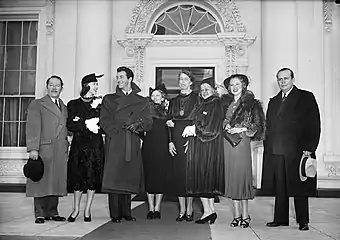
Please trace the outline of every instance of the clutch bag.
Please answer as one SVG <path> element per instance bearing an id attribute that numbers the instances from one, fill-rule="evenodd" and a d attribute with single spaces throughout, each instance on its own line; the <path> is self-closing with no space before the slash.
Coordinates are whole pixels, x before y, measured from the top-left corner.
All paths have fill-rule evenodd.
<path id="1" fill-rule="evenodd" d="M 231 134 L 226 131 L 223 131 L 223 137 L 230 143 L 232 147 L 236 147 L 241 141 L 242 140 L 242 136 L 240 134 L 234 133 L 236 134 Z"/>

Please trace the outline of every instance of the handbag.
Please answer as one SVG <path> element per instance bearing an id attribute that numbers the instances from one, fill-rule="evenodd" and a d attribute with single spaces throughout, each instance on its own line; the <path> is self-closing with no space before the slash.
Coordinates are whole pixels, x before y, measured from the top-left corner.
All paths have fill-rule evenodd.
<path id="1" fill-rule="evenodd" d="M 232 147 L 236 147 L 241 141 L 242 140 L 242 136 L 240 134 L 234 133 L 236 134 L 231 134 L 226 131 L 223 131 L 223 137 L 230 143 Z"/>

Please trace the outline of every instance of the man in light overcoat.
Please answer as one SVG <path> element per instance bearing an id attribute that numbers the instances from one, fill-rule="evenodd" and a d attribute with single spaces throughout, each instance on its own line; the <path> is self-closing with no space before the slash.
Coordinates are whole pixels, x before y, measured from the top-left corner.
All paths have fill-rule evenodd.
<path id="1" fill-rule="evenodd" d="M 65 221 L 64 217 L 59 216 L 58 209 L 58 197 L 67 195 L 66 185 L 67 175 L 67 153 L 68 147 L 66 123 L 67 113 L 67 109 L 64 103 L 59 97 L 63 87 L 63 80 L 58 76 L 54 75 L 47 79 L 46 84 L 47 94 L 42 98 L 33 100 L 29 106 L 28 110 L 26 130 L 26 137 L 27 151 L 31 159 L 38 160 L 38 155 L 42 158 L 44 165 L 44 173 L 41 181 L 35 182 L 28 178 L 26 185 L 26 196 L 34 198 L 35 223 L 40 224 L 46 222 L 44 220 Z"/>

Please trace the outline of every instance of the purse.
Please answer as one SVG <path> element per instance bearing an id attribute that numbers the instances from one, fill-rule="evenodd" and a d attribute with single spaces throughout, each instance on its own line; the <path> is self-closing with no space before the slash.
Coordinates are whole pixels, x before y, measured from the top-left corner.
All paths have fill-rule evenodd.
<path id="1" fill-rule="evenodd" d="M 240 134 L 234 133 L 236 134 L 231 134 L 226 131 L 223 131 L 223 137 L 230 143 L 232 147 L 236 147 L 241 141 L 242 140 L 242 136 Z"/>

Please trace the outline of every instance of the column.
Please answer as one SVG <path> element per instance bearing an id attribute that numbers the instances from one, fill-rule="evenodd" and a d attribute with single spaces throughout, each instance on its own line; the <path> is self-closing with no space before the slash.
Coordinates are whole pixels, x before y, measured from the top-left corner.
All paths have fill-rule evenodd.
<path id="1" fill-rule="evenodd" d="M 99 87 L 98 94 L 103 95 L 109 92 L 111 85 L 111 60 L 112 12 L 112 0 L 106 0 L 97 1 L 93 0 L 78 0 L 77 5 L 78 14 L 77 23 L 77 38 L 76 61 L 75 95 L 79 96 L 81 85 L 81 81 L 82 77 L 89 73 L 104 74 L 104 77 L 99 80 Z"/>
<path id="2" fill-rule="evenodd" d="M 278 87 L 276 81 L 276 74 L 279 69 L 283 67 L 290 67 L 298 76 L 297 65 L 297 26 L 296 5 L 295 1 L 261 1 L 262 7 L 262 17 L 261 21 L 262 29 L 262 40 L 261 44 L 262 56 L 262 93 L 261 100 L 263 98 L 265 110 L 266 108 L 270 97 L 274 96 L 278 91 Z"/>

